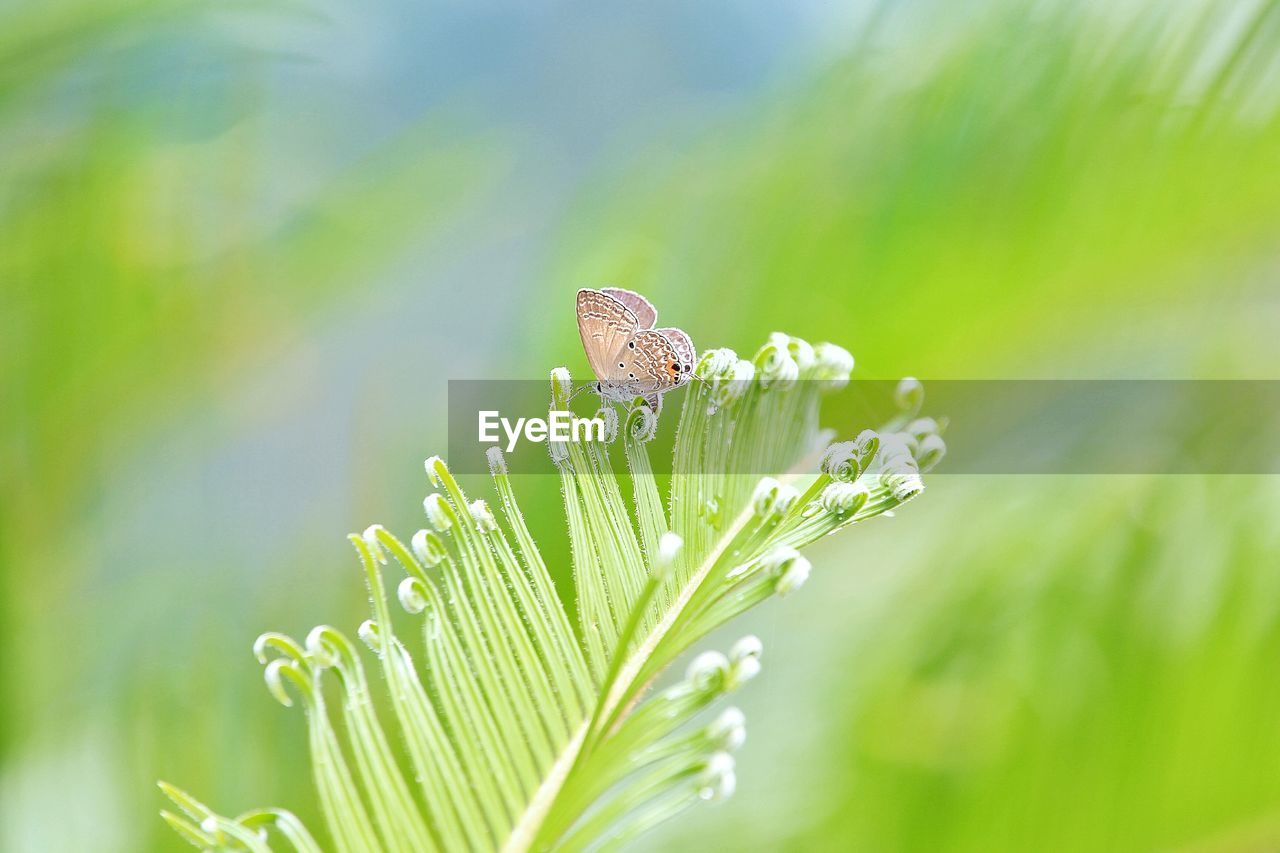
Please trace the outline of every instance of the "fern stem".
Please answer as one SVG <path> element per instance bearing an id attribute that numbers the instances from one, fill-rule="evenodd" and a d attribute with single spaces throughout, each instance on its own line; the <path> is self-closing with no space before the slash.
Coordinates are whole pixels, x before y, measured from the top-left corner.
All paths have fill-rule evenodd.
<path id="1" fill-rule="evenodd" d="M 754 510 L 749 504 L 734 521 L 727 533 L 700 564 L 675 599 L 672 607 L 636 647 L 620 668 L 611 689 L 605 691 L 600 711 L 610 715 L 607 719 L 612 723 L 614 711 L 625 706 L 640 675 L 649 669 L 653 654 L 672 627 L 697 588 L 719 560 L 729 542 L 753 518 Z M 540 838 L 541 828 L 576 762 L 590 730 L 591 721 L 584 721 L 559 756 L 520 817 L 503 847 L 504 853 L 530 850 Z"/>

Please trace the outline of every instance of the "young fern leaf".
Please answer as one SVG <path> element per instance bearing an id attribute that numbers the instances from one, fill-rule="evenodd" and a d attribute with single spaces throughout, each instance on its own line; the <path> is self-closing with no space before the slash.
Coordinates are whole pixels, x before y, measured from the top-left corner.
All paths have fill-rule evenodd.
<path id="1" fill-rule="evenodd" d="M 726 652 L 706 651 L 693 658 L 680 682 L 659 692 L 647 690 L 654 677 L 704 635 L 748 608 L 802 586 L 811 568 L 798 549 L 846 526 L 887 513 L 923 490 L 920 476 L 946 452 L 937 421 L 917 417 L 924 392 L 913 379 L 899 385 L 899 415 L 889 425 L 819 451 L 818 409 L 821 395 L 846 384 L 854 360 L 841 348 L 776 334 L 748 361 L 723 348 L 704 353 L 680 414 L 669 494 L 661 495 L 647 448 L 656 431 L 656 414 L 639 400 L 620 416 L 607 406 L 605 440 L 549 444 L 561 481 L 578 601 L 578 625 L 571 624 L 517 502 L 501 451 L 488 455 L 501 518 L 484 501 L 466 496 L 442 459 L 429 458 L 425 469 L 436 491 L 423 502 L 429 525 L 405 543 L 378 525 L 350 538 L 364 570 L 373 614 L 356 632 L 376 656 L 394 720 L 392 735 L 374 709 L 369 680 L 357 648 L 336 628 L 319 626 L 301 643 L 280 634 L 264 634 L 255 645 L 270 692 L 286 706 L 300 698 L 306 713 L 315 784 L 333 850 L 376 851 L 596 849 L 623 843 L 697 802 L 729 796 L 734 786 L 732 753 L 745 739 L 744 717 L 735 707 L 699 724 L 700 712 L 759 673 L 762 646 L 748 635 Z M 179 835 L 202 849 L 258 851 L 322 849 L 295 816 L 277 809 L 222 818 L 182 791 L 162 783 L 162 789 L 184 814 L 161 813 Z M 403 573 L 394 596 L 405 610 L 421 617 L 421 666 L 393 630 L 384 569 L 392 559 Z M 562 368 L 551 374 L 551 409 L 567 409 L 571 380 Z M 617 443 L 630 475 L 632 498 L 627 501 L 612 465 Z M 330 706 L 323 683 L 336 677 L 341 704 Z M 820 459 L 817 475 L 801 473 L 810 457 Z"/>

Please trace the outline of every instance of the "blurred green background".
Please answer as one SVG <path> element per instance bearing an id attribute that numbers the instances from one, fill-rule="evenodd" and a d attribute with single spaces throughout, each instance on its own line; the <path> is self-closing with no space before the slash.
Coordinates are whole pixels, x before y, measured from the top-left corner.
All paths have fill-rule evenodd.
<path id="1" fill-rule="evenodd" d="M 157 777 L 178 783 L 227 814 L 269 803 L 314 816 L 301 717 L 269 699 L 248 649 L 258 632 L 359 623 L 365 595 L 343 536 L 376 520 L 404 534 L 419 528 L 423 457 L 442 449 L 448 378 L 539 377 L 557 363 L 586 372 L 571 320 L 572 291 L 606 282 L 642 290 L 700 345 L 752 349 L 773 329 L 847 346 L 867 378 L 1280 378 L 1280 4 L 1273 2 L 736 2 L 624 4 L 290 0 L 252 4 L 165 0 L 9 2 L 0 14 L 0 850 L 181 850 L 158 816 Z M 766 675 L 738 697 L 750 727 L 733 800 L 691 813 L 647 840 L 651 849 L 1078 850 L 1276 850 L 1280 837 L 1280 482 L 1264 476 L 945 476 L 906 512 L 815 547 L 810 587 L 731 626 L 764 638 Z M 525 506 L 549 555 L 565 554 L 557 484 L 525 477 Z"/>

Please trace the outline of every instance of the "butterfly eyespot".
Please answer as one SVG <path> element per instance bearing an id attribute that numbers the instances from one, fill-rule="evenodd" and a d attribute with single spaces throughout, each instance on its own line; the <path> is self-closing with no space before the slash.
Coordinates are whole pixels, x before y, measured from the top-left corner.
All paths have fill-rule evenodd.
<path id="1" fill-rule="evenodd" d="M 623 369 L 625 367 L 625 363 L 619 363 L 619 369 Z"/>
<path id="2" fill-rule="evenodd" d="M 628 376 L 630 379 L 634 380 L 635 378 L 635 374 L 633 373 L 629 373 Z"/>
<path id="3" fill-rule="evenodd" d="M 634 341 L 630 341 L 629 343 L 628 341 L 628 346 L 631 350 L 635 348 L 635 343 Z"/>

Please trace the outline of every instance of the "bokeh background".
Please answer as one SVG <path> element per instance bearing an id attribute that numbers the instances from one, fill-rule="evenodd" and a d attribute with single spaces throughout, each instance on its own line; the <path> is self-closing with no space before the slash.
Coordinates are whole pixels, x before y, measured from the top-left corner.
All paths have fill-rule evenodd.
<path id="1" fill-rule="evenodd" d="M 540 377 L 558 363 L 585 373 L 570 310 L 575 288 L 611 283 L 644 291 L 700 345 L 753 349 L 773 329 L 848 346 L 867 378 L 1280 378 L 1280 4 L 1266 0 L 882 2 L 547 3 L 308 0 L 20 0 L 0 6 L 0 850 L 182 850 L 158 817 L 157 777 L 182 785 L 224 813 L 274 803 L 314 818 L 302 719 L 267 696 L 249 646 L 261 630 L 357 625 L 365 599 L 344 535 L 377 520 L 406 535 L 419 527 L 424 457 L 443 448 L 447 379 Z M 764 638 L 765 675 L 737 697 L 750 725 L 734 799 L 689 813 L 646 841 L 652 849 L 1074 850 L 1274 850 L 1280 838 L 1280 481 L 1264 476 L 947 476 L 898 517 L 817 545 L 810 586 L 732 626 Z M 565 554 L 556 483 L 527 477 L 525 507 L 547 552 Z"/>

